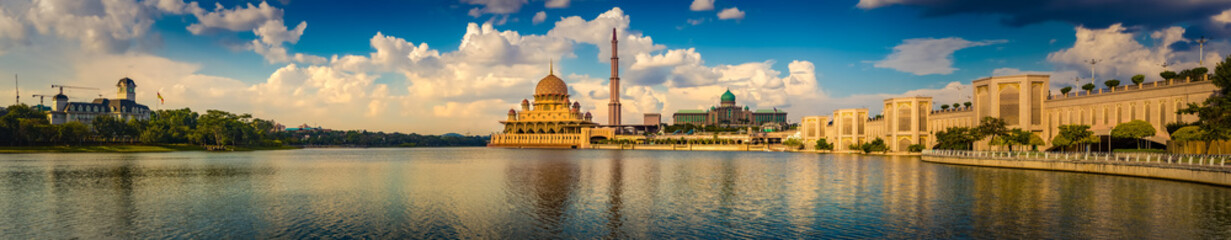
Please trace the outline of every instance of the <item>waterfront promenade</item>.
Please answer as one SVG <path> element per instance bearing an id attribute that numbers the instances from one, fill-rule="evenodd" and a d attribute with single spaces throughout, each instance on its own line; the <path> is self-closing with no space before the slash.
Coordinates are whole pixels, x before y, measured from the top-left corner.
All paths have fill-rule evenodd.
<path id="1" fill-rule="evenodd" d="M 1076 152 L 1068 153 L 1034 152 L 959 151 L 955 150 L 927 150 L 922 153 L 922 161 L 947 164 L 994 167 L 1078 172 L 1130 176 L 1197 182 L 1231 187 L 1231 155 L 1196 155 L 1133 153 Z"/>

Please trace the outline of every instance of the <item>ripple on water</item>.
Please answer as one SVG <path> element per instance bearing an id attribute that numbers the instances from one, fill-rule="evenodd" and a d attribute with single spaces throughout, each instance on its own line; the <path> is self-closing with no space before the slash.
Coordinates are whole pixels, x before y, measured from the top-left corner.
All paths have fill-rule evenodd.
<path id="1" fill-rule="evenodd" d="M 318 149 L 237 153 L 61 154 L 0 154 L 0 239 L 216 238 L 543 239 L 711 239 L 744 238 L 799 239 L 936 238 L 1231 239 L 1231 188 L 1139 178 L 1070 173 L 925 164 L 913 158 L 744 152 L 593 151 L 450 148 L 446 149 Z"/>

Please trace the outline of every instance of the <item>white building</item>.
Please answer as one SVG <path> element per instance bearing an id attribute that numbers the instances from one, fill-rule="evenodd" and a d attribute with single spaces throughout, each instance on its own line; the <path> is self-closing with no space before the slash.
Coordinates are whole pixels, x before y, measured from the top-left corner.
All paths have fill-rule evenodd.
<path id="1" fill-rule="evenodd" d="M 134 120 L 148 120 L 151 112 L 147 106 L 135 102 L 135 90 L 137 86 L 133 80 L 127 77 L 117 81 L 117 98 L 113 99 L 99 98 L 95 99 L 91 102 L 69 102 L 68 96 L 64 95 L 62 89 L 59 94 L 53 97 L 53 109 L 47 114 L 51 124 L 61 124 L 69 122 L 80 122 L 89 125 L 97 116 L 108 115 L 125 121 Z"/>

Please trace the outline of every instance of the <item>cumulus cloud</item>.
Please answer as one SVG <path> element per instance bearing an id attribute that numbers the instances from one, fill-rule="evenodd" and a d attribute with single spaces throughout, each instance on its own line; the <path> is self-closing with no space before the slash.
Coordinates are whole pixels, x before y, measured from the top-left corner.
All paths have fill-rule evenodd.
<path id="1" fill-rule="evenodd" d="M 215 3 L 215 10 L 212 12 L 207 12 L 201 9 L 193 9 L 189 10 L 197 18 L 198 22 L 190 25 L 186 28 L 192 33 L 198 35 L 207 33 L 212 30 L 246 31 L 254 29 L 268 22 L 275 20 L 282 21 L 283 10 L 271 6 L 266 2 L 262 2 L 256 5 L 249 3 L 245 6 L 238 6 L 232 9 L 227 9 L 220 3 Z"/>
<path id="2" fill-rule="evenodd" d="M 736 7 L 728 8 L 721 11 L 717 14 L 718 18 L 722 20 L 730 20 L 728 19 L 741 20 L 745 18 L 745 12 L 740 10 Z"/>
<path id="3" fill-rule="evenodd" d="M 569 7 L 570 3 L 570 0 L 548 0 L 545 4 L 546 9 L 547 8 L 565 8 Z"/>
<path id="4" fill-rule="evenodd" d="M 540 11 L 536 13 L 532 19 L 532 23 L 536 25 L 545 21 L 547 17 L 545 11 Z"/>
<path id="5" fill-rule="evenodd" d="M 117 76 L 116 69 L 129 69 L 140 83 L 139 99 L 153 99 L 153 92 L 160 92 L 168 99 L 165 108 L 221 109 L 275 119 L 289 125 L 310 123 L 338 129 L 367 129 L 439 133 L 456 131 L 486 133 L 500 128 L 493 120 L 502 118 L 506 110 L 530 95 L 536 82 L 547 74 L 546 64 L 549 60 L 577 58 L 573 51 L 580 45 L 598 47 L 599 53 L 580 62 L 607 63 L 610 56 L 611 29 L 615 28 L 620 42 L 622 76 L 627 79 L 620 97 L 625 104 L 625 122 L 638 122 L 641 113 L 662 112 L 668 115 L 676 110 L 716 104 L 716 97 L 728 88 L 740 95 L 740 104 L 758 108 L 791 108 L 804 112 L 812 108 L 798 103 L 819 101 L 821 93 L 814 64 L 806 61 L 793 61 L 784 65 L 771 60 L 732 64 L 707 65 L 696 49 L 669 49 L 630 27 L 629 17 L 617 7 L 592 18 L 575 16 L 562 18 L 545 34 L 522 34 L 515 31 L 498 29 L 491 23 L 469 23 L 456 49 L 435 49 L 424 43 L 376 33 L 369 40 L 372 51 L 365 54 L 336 55 L 326 58 L 288 52 L 285 44 L 294 44 L 303 33 L 304 24 L 287 27 L 276 19 L 250 26 L 257 38 L 249 40 L 253 49 L 273 62 L 289 62 L 264 79 L 246 81 L 202 74 L 200 64 L 179 62 L 145 53 L 92 53 L 87 56 L 70 56 L 77 51 L 65 49 L 63 56 L 77 60 L 65 64 L 77 75 L 48 78 L 78 79 L 79 85 L 98 86 L 98 76 Z M 606 119 L 607 79 L 569 74 L 566 78 L 575 99 L 598 120 Z M 20 56 L 47 54 L 33 48 L 22 48 Z M 566 65 L 556 69 L 559 76 L 569 71 Z M 168 4 L 166 9 L 181 9 L 190 7 Z M 398 76 L 396 80 L 380 79 L 390 75 Z M 233 31 L 222 27 L 210 27 L 219 31 Z M 401 80 L 405 83 L 386 84 Z"/>
<path id="6" fill-rule="evenodd" d="M 143 39 L 148 37 L 150 27 L 154 22 L 154 13 L 147 7 L 130 0 L 103 1 L 97 0 L 73 1 L 46 0 L 32 2 L 25 11 L 26 23 L 40 34 L 78 41 L 84 50 L 112 52 L 122 52 L 139 45 Z M 2 26 L 6 32 L 16 32 L 12 17 Z"/>
<path id="7" fill-rule="evenodd" d="M 527 1 L 525 0 L 459 0 L 463 3 L 473 5 L 479 5 L 483 6 L 474 8 L 469 12 L 471 16 L 477 17 L 483 14 L 494 14 L 505 15 L 518 12 Z M 564 4 L 568 4 L 566 0 Z"/>
<path id="8" fill-rule="evenodd" d="M 1166 28 L 1179 23 L 1187 23 L 1195 25 L 1202 30 L 1220 37 L 1231 36 L 1231 32 L 1209 20 L 1209 18 L 1231 8 L 1231 1 L 1183 1 L 1161 0 L 1097 1 L 1047 0 L 1035 1 L 996 1 L 974 0 L 860 0 L 856 7 L 863 9 L 873 9 L 893 5 L 903 5 L 922 8 L 924 16 L 932 17 L 965 14 L 993 14 L 1002 17 L 1001 23 L 1011 26 L 1019 26 L 1050 21 L 1060 21 L 1093 28 L 1104 28 L 1116 24 L 1131 26 L 1144 26 L 1153 30 Z"/>
<path id="9" fill-rule="evenodd" d="M 1173 27 L 1148 33 L 1149 38 L 1153 40 L 1152 46 L 1147 46 L 1137 41 L 1138 37 L 1147 33 L 1131 33 L 1119 23 L 1103 29 L 1093 29 L 1082 27 L 1075 27 L 1076 39 L 1073 46 L 1050 53 L 1046 60 L 1060 70 L 1079 71 L 1084 73 L 1081 77 L 1088 80 L 1091 66 L 1087 61 L 1094 59 L 1100 61 L 1092 68 L 1097 78 L 1095 82 L 1116 78 L 1124 79 L 1135 74 L 1143 74 L 1150 78 L 1157 78 L 1157 73 L 1162 71 L 1164 61 L 1170 64 L 1172 70 L 1197 67 L 1198 55 L 1195 48 L 1184 52 L 1178 52 L 1172 49 L 1172 45 L 1188 43 L 1190 40 L 1183 37 L 1185 29 L 1180 27 Z M 1206 48 L 1207 59 L 1220 60 L 1221 51 L 1227 49 L 1224 41 L 1210 44 Z"/>
<path id="10" fill-rule="evenodd" d="M 955 37 L 941 39 L 927 38 L 908 39 L 893 48 L 893 52 L 884 59 L 874 63 L 874 67 L 892 69 L 917 75 L 940 74 L 945 76 L 959 69 L 953 67 L 953 53 L 959 49 L 1003 43 L 1007 40 L 988 40 L 975 42 Z"/>
<path id="11" fill-rule="evenodd" d="M 713 10 L 714 8 L 714 0 L 694 0 L 690 5 L 690 10 L 693 11 L 706 11 Z"/>

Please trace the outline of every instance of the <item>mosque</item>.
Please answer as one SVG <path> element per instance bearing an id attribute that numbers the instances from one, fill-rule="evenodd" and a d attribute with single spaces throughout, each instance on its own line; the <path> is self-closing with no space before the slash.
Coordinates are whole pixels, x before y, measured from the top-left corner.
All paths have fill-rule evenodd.
<path id="1" fill-rule="evenodd" d="M 611 102 L 609 102 L 609 126 L 604 127 L 594 122 L 590 112 L 581 112 L 581 102 L 570 101 L 567 84 L 554 74 L 554 68 L 549 65 L 549 73 L 537 83 L 533 97 L 534 101 L 523 99 L 520 106 L 521 110 L 510 109 L 506 120 L 499 122 L 505 126 L 501 133 L 492 135 L 488 147 L 531 148 L 587 148 L 592 141 L 613 138 L 620 127 L 621 105 L 619 98 L 618 58 L 616 32 L 613 28 L 612 47 L 612 75 L 610 79 Z"/>

